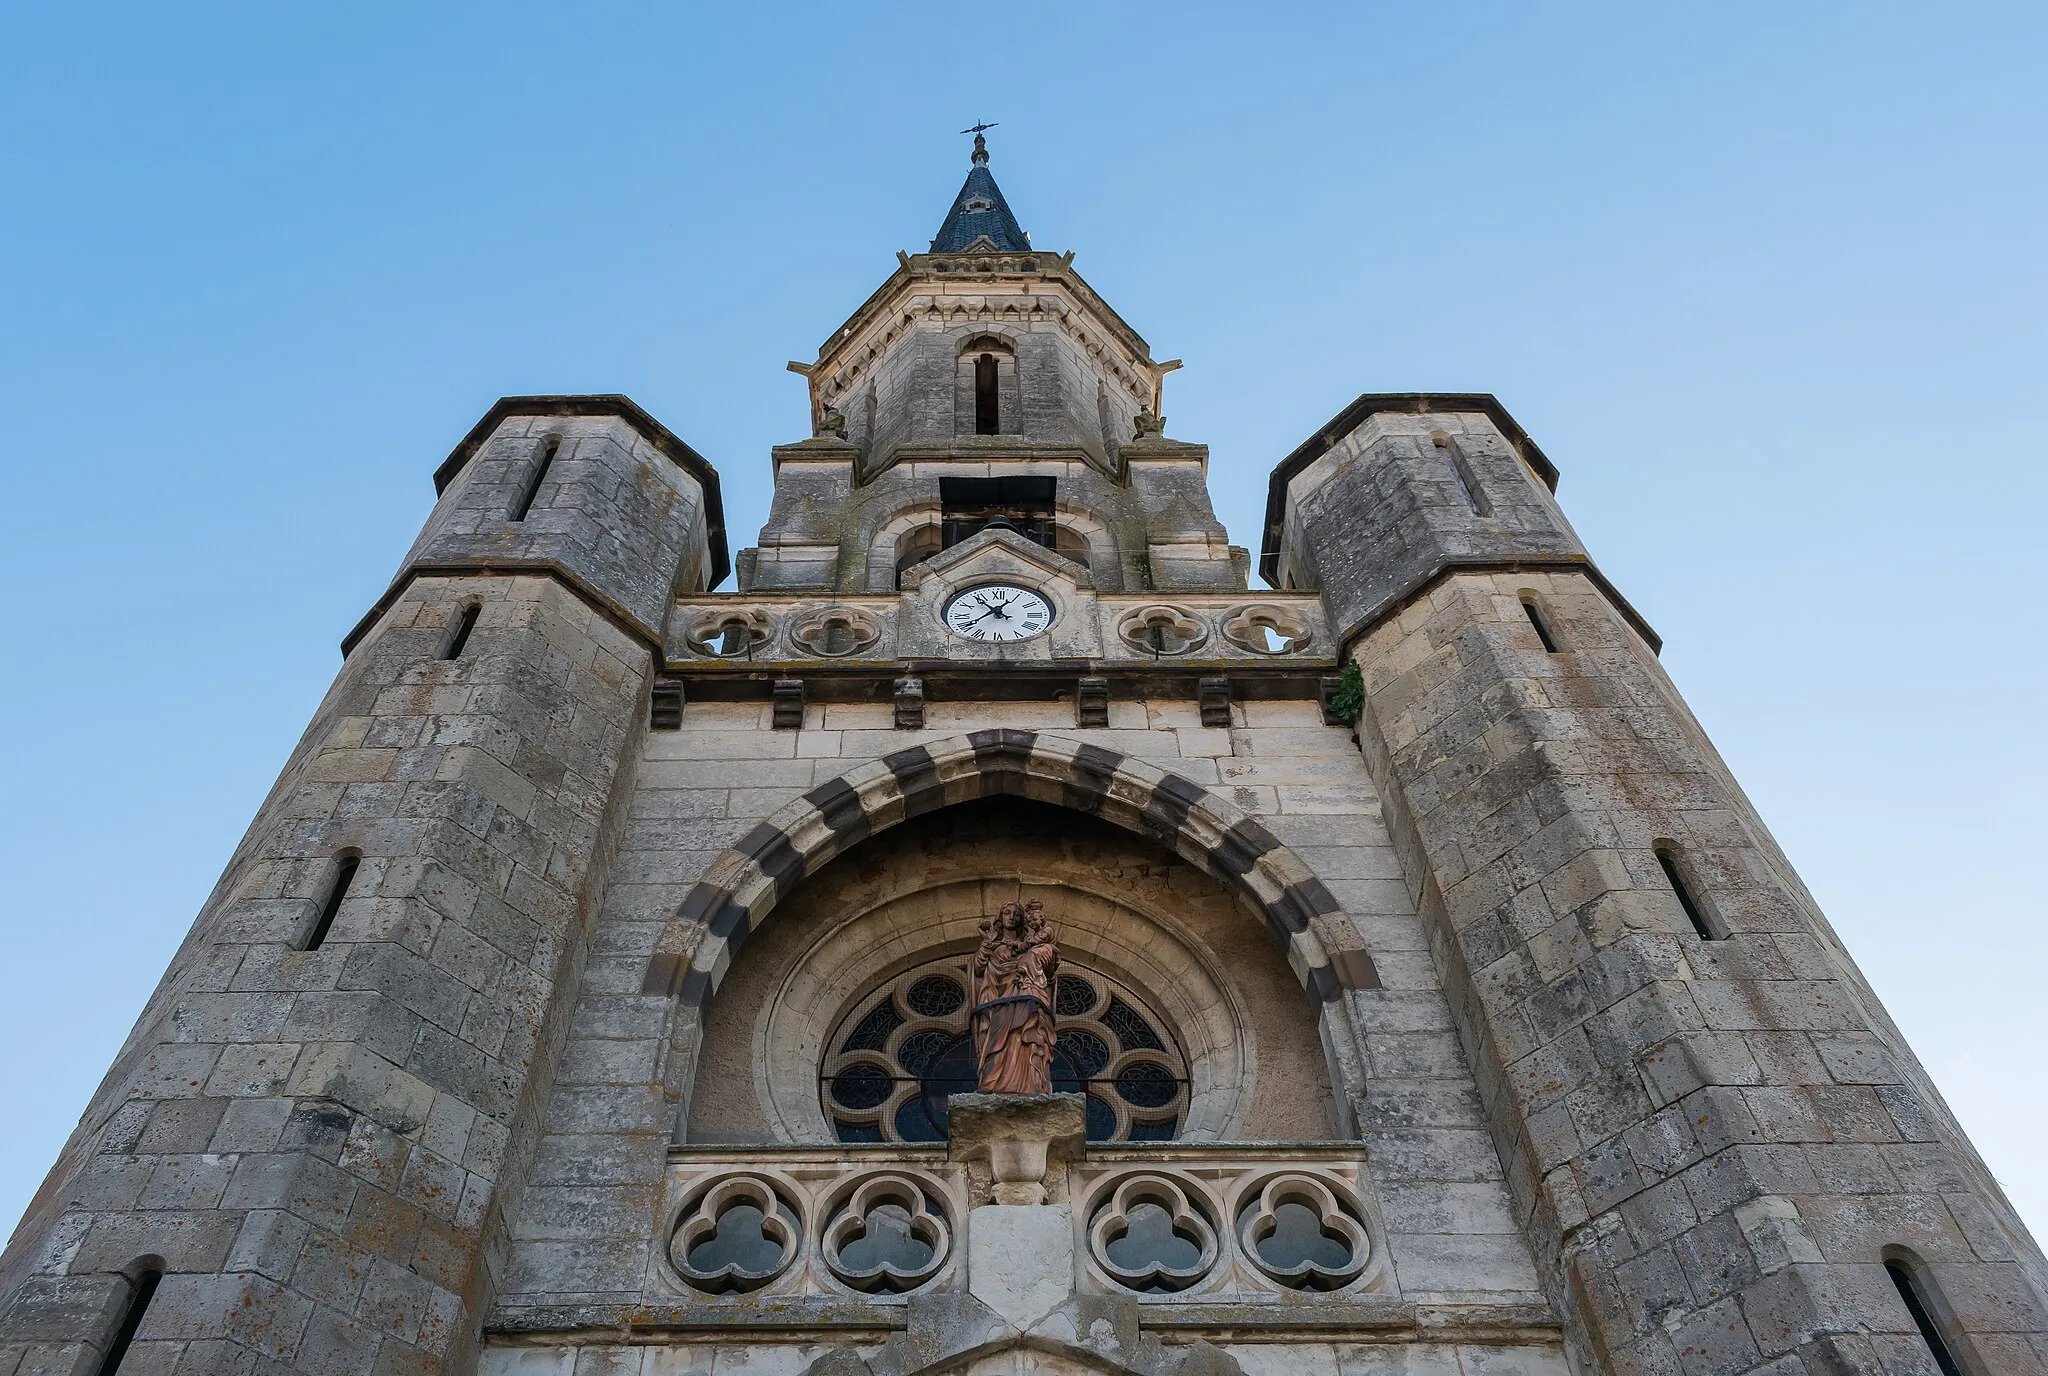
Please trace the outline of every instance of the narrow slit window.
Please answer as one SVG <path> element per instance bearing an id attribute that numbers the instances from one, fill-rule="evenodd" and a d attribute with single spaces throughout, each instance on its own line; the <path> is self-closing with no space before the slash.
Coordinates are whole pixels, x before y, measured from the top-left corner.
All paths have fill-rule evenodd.
<path id="1" fill-rule="evenodd" d="M 343 902 L 347 896 L 360 864 L 360 856 L 351 853 L 340 857 L 332 882 L 317 919 L 303 947 L 307 951 L 317 950 L 324 942 Z"/>
<path id="2" fill-rule="evenodd" d="M 1545 651 L 1552 654 L 1560 653 L 1560 648 L 1548 625 L 1547 620 L 1533 597 L 1526 594 L 1522 599 L 1524 610 Z"/>
<path id="3" fill-rule="evenodd" d="M 1446 431 L 1436 430 L 1429 435 L 1433 445 L 1443 452 L 1457 480 L 1468 503 L 1476 515 L 1485 516 L 1490 514 L 1490 504 L 1457 439 Z"/>
<path id="4" fill-rule="evenodd" d="M 136 1275 L 131 1282 L 131 1296 L 119 1326 L 109 1344 L 105 1356 L 98 1369 L 98 1376 L 113 1376 L 120 1370 L 146 1311 L 162 1278 L 160 1269 L 150 1268 Z"/>
<path id="5" fill-rule="evenodd" d="M 480 614 L 480 604 L 471 604 L 463 612 L 453 632 L 441 657 L 445 660 L 453 660 L 461 657 Z"/>
<path id="6" fill-rule="evenodd" d="M 1923 1295 L 1921 1279 L 1909 1265 L 1897 1258 L 1885 1261 L 1886 1269 L 1921 1336 L 1943 1376 L 1964 1376 L 1963 1369 L 1954 1356 Z"/>
<path id="7" fill-rule="evenodd" d="M 514 522 L 524 522 L 546 479 L 559 447 L 559 440 L 550 438 L 547 443 L 522 493 L 510 514 L 510 520 Z"/>
<path id="8" fill-rule="evenodd" d="M 991 353 L 983 353 L 977 357 L 974 368 L 975 434 L 980 435 L 995 435 L 999 433 L 998 398 L 998 367 L 996 357 Z"/>
<path id="9" fill-rule="evenodd" d="M 1717 940 L 1721 937 L 1709 921 L 1706 912 L 1694 895 L 1681 872 L 1673 849 L 1660 845 L 1655 851 L 1656 857 L 1670 887 L 1695 931 L 1704 940 Z"/>

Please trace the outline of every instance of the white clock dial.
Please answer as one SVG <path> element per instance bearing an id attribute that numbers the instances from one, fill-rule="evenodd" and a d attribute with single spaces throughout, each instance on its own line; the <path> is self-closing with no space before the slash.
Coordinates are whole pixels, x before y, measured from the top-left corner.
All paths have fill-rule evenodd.
<path id="1" fill-rule="evenodd" d="M 985 584 L 958 594 L 947 603 L 942 617 L 951 631 L 970 640 L 989 642 L 1012 642 L 1033 638 L 1049 628 L 1055 613 L 1048 599 L 1035 590 L 1011 584 Z"/>

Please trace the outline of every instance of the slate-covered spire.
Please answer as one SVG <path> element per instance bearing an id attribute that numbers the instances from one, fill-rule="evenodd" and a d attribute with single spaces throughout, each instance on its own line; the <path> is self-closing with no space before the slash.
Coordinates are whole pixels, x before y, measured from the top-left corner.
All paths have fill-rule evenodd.
<path id="1" fill-rule="evenodd" d="M 987 167 L 989 159 L 983 130 L 994 125 L 979 125 L 972 129 L 975 139 L 971 170 L 930 247 L 932 253 L 964 252 L 985 236 L 996 251 L 1023 252 L 1030 246 Z"/>

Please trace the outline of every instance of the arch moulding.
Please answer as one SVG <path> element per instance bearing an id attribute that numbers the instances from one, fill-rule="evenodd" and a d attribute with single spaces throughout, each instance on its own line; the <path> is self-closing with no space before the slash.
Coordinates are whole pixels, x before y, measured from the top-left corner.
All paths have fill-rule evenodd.
<path id="1" fill-rule="evenodd" d="M 1242 809 L 1208 789 L 1136 757 L 1055 735 L 1005 729 L 969 733 L 894 752 L 817 786 L 761 823 L 713 861 L 683 901 L 650 959 L 641 992 L 679 998 L 684 1006 L 701 1011 L 724 977 L 736 950 L 806 876 L 858 842 L 907 820 L 975 798 L 1011 794 L 1088 813 L 1165 845 L 1193 866 L 1219 881 L 1262 921 L 1320 1015 L 1347 990 L 1379 988 L 1376 969 L 1334 897 L 1303 860 Z"/>

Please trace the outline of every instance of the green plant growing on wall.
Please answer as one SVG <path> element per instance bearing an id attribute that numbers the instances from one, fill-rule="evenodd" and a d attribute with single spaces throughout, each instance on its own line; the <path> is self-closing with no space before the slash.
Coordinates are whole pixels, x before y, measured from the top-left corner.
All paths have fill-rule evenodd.
<path id="1" fill-rule="evenodd" d="M 1364 690 L 1362 674 L 1355 660 L 1347 663 L 1340 677 L 1338 688 L 1331 700 L 1331 714 L 1345 723 L 1355 726 L 1361 716 L 1364 703 Z"/>

